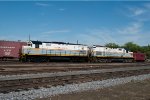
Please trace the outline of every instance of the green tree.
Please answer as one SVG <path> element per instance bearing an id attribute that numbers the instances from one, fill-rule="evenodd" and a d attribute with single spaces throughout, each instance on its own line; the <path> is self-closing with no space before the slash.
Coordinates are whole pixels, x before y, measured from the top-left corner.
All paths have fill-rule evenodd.
<path id="1" fill-rule="evenodd" d="M 146 46 L 142 46 L 141 49 L 142 47 L 142 52 L 146 54 L 147 58 L 150 59 L 150 45 Z"/>
<path id="2" fill-rule="evenodd" d="M 113 48 L 119 48 L 119 45 L 114 43 L 109 43 L 105 45 L 106 47 Z"/>
<path id="3" fill-rule="evenodd" d="M 141 51 L 141 47 L 138 45 L 132 42 L 128 42 L 126 43 L 125 43 L 123 47 L 133 52 L 137 52 Z"/>

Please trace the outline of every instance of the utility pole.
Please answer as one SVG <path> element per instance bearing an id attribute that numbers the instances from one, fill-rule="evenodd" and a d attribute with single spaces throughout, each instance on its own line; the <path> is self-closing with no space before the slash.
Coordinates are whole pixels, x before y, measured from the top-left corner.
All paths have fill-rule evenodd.
<path id="1" fill-rule="evenodd" d="M 30 33 L 29 35 L 29 42 L 30 40 Z"/>

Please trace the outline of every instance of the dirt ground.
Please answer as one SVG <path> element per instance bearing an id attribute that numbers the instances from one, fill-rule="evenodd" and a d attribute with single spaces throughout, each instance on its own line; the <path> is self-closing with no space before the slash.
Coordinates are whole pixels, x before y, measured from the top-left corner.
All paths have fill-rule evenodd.
<path id="1" fill-rule="evenodd" d="M 74 93 L 62 95 L 59 95 L 47 98 L 41 99 L 39 100 L 150 100 L 150 79 L 148 80 L 140 81 L 136 82 L 132 82 L 122 85 L 106 88 L 105 89 L 95 90 L 87 91 L 79 93 Z"/>

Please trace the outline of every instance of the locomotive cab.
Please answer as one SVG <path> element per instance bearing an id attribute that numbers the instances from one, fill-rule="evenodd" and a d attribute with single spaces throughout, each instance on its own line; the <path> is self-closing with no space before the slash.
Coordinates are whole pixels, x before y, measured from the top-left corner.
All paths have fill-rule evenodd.
<path id="1" fill-rule="evenodd" d="M 31 46 L 32 48 L 32 44 L 29 40 L 29 42 L 27 42 L 27 46 Z"/>

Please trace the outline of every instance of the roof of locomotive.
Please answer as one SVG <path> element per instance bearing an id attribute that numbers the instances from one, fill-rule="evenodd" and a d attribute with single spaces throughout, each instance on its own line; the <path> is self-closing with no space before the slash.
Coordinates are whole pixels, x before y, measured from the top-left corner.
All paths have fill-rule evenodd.
<path id="1" fill-rule="evenodd" d="M 83 44 L 77 44 L 71 43 L 67 42 L 69 43 L 61 42 L 57 42 L 53 41 L 55 42 L 51 42 L 39 41 L 30 41 L 34 44 L 38 44 L 47 43 L 59 44 L 63 44 L 74 45 L 79 45 L 88 46 Z"/>
<path id="2" fill-rule="evenodd" d="M 30 41 L 34 44 L 42 44 L 42 42 L 40 41 Z"/>
<path id="3" fill-rule="evenodd" d="M 96 45 L 92 45 L 95 47 L 104 47 L 106 46 Z"/>

